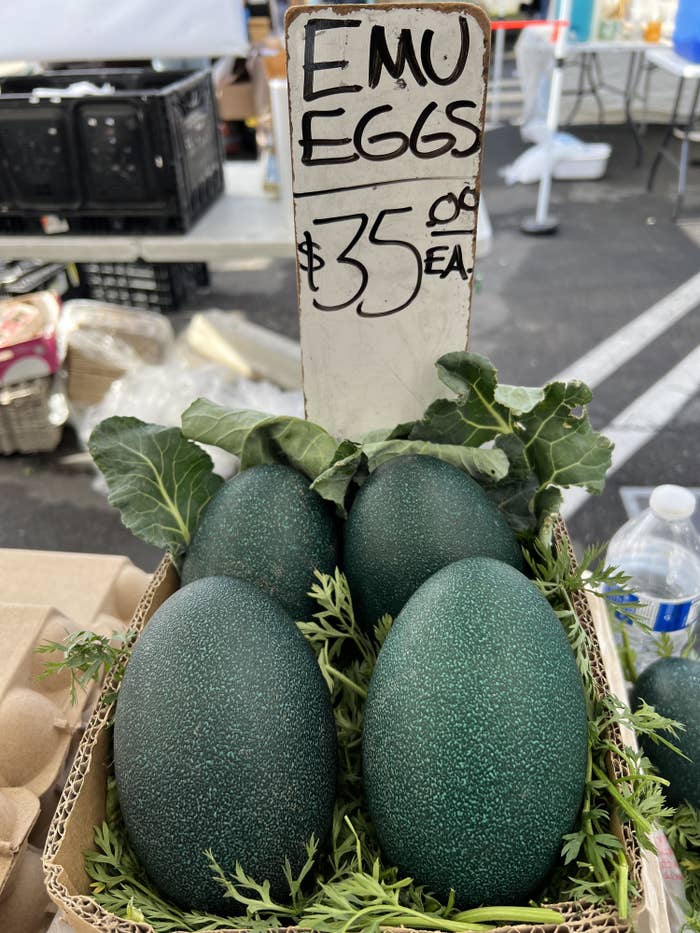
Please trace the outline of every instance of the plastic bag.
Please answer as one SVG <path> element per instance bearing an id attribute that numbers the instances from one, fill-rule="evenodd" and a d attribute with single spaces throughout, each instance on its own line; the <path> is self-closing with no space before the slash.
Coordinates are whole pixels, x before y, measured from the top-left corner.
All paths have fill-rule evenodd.
<path id="1" fill-rule="evenodd" d="M 50 98 L 59 97 L 109 96 L 115 94 L 115 87 L 106 82 L 99 86 L 92 82 L 87 80 L 73 83 L 64 88 L 35 87 L 32 91 L 32 95 L 36 97 Z"/>
<path id="2" fill-rule="evenodd" d="M 650 836 L 657 853 L 645 852 L 643 857 L 642 880 L 644 895 L 642 904 L 638 906 L 633 917 L 634 929 L 639 933 L 681 933 L 686 926 L 688 907 L 683 876 L 675 856 L 663 832 L 657 829 Z"/>
<path id="3" fill-rule="evenodd" d="M 567 150 L 581 143 L 576 138 L 565 133 L 557 133 L 553 138 L 551 146 L 544 142 L 531 147 L 521 154 L 514 162 L 500 170 L 500 174 L 504 177 L 506 184 L 511 185 L 518 183 L 528 184 L 538 182 L 549 163 L 551 171 L 561 157 L 566 154 Z"/>
<path id="4" fill-rule="evenodd" d="M 275 414 L 303 417 L 303 398 L 300 390 L 284 391 L 267 382 L 244 380 L 231 383 L 229 371 L 217 365 L 208 365 L 189 369 L 175 361 L 158 366 L 140 366 L 114 382 L 102 400 L 96 404 L 73 414 L 73 422 L 85 447 L 93 429 L 101 420 L 116 415 L 137 417 L 144 421 L 169 426 L 180 426 L 182 413 L 196 398 L 205 397 L 218 404 L 231 408 L 249 408 Z M 238 461 L 236 457 L 218 448 L 205 446 L 213 460 L 215 472 L 227 479 L 237 470 Z"/>
<path id="5" fill-rule="evenodd" d="M 523 141 L 536 143 L 544 141 L 547 133 L 546 124 L 551 76 L 554 63 L 553 27 L 546 25 L 536 25 L 522 30 L 515 46 L 516 65 L 523 95 L 523 107 L 520 119 L 521 127 L 521 136 Z"/>
<path id="6" fill-rule="evenodd" d="M 101 347 L 106 357 L 105 362 L 126 369 L 141 362 L 160 363 L 173 345 L 174 337 L 171 323 L 159 313 L 116 305 L 94 300 L 74 300 L 66 302 L 63 307 L 59 325 L 61 336 L 69 347 L 87 346 L 96 351 Z M 120 350 L 125 351 L 120 357 Z"/>

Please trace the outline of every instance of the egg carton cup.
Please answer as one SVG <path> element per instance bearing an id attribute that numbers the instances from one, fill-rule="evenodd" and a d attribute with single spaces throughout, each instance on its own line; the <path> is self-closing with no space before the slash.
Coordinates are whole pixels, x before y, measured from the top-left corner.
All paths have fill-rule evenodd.
<path id="1" fill-rule="evenodd" d="M 43 857 L 46 884 L 49 895 L 62 911 L 71 927 L 79 933 L 151 933 L 153 928 L 147 923 L 124 920 L 109 912 L 97 903 L 90 893 L 90 883 L 84 867 L 84 853 L 94 848 L 93 829 L 105 819 L 106 790 L 111 761 L 109 726 L 113 706 L 98 703 L 80 744 L 60 802 L 50 828 Z M 581 902 L 570 901 L 551 905 L 563 914 L 561 924 L 504 926 L 497 928 L 494 933 L 627 933 L 632 930 L 632 921 L 619 918 L 612 905 L 594 906 Z M 156 571 L 135 613 L 133 625 L 135 638 L 162 603 L 178 589 L 179 578 L 167 556 Z M 573 595 L 575 608 L 589 638 L 591 668 L 598 693 L 602 697 L 610 692 L 610 681 L 588 598 L 581 590 Z M 613 827 L 623 845 L 633 883 L 642 894 L 634 909 L 637 915 L 643 904 L 643 862 L 640 846 L 631 828 L 626 824 Z M 623 780 L 630 775 L 622 755 L 612 751 L 608 757 L 608 770 L 612 777 Z M 575 565 L 575 559 L 564 522 L 560 519 L 555 528 L 555 545 L 567 548 Z M 612 745 L 620 750 L 624 749 L 624 739 L 618 728 L 613 726 L 608 734 Z M 116 685 L 110 676 L 105 683 L 102 693 L 114 693 Z M 131 645 L 126 645 L 124 657 L 128 656 Z"/>

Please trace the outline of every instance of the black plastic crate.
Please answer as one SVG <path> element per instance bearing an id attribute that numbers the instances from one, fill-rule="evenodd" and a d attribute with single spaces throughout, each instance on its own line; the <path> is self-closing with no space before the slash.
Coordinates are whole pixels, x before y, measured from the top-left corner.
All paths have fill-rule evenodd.
<path id="1" fill-rule="evenodd" d="M 81 284 L 87 297 L 113 304 L 119 304 L 163 312 L 174 311 L 199 288 L 209 286 L 208 269 L 206 263 L 157 263 L 135 262 L 131 263 L 86 263 L 78 266 Z"/>
<path id="2" fill-rule="evenodd" d="M 39 75 L 0 79 L 0 232 L 92 233 L 141 231 L 154 232 L 185 232 L 223 190 L 223 157 L 210 72 L 158 71 L 135 68 L 49 72 Z M 63 91 L 78 80 L 113 86 L 114 94 L 77 97 L 61 96 Z M 34 95 L 35 88 L 56 89 L 55 97 Z"/>

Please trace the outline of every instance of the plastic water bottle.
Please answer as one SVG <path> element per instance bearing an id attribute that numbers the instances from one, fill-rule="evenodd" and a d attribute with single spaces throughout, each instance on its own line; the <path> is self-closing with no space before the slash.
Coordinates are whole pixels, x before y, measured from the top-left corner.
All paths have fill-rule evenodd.
<path id="1" fill-rule="evenodd" d="M 653 631 L 650 635 L 618 611 L 616 617 L 629 623 L 628 634 L 630 644 L 637 656 L 638 673 L 658 658 L 655 640 L 664 632 L 671 638 L 674 654 L 679 654 L 691 638 L 696 641 L 700 625 L 696 625 L 700 607 L 700 539 L 690 520 L 696 506 L 695 497 L 688 489 L 674 485 L 661 485 L 653 490 L 648 508 L 638 516 L 625 523 L 611 539 L 607 552 L 606 564 L 617 568 L 630 577 L 627 589 L 631 592 L 608 597 L 626 608 Z"/>

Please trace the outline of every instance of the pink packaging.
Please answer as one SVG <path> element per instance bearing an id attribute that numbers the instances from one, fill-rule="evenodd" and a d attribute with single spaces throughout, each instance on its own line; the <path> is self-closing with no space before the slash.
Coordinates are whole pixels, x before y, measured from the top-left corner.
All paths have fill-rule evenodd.
<path id="1" fill-rule="evenodd" d="M 0 301 L 0 387 L 50 375 L 57 371 L 62 361 L 62 352 L 57 339 L 57 324 L 60 311 L 60 300 L 51 292 L 46 291 Z"/>

